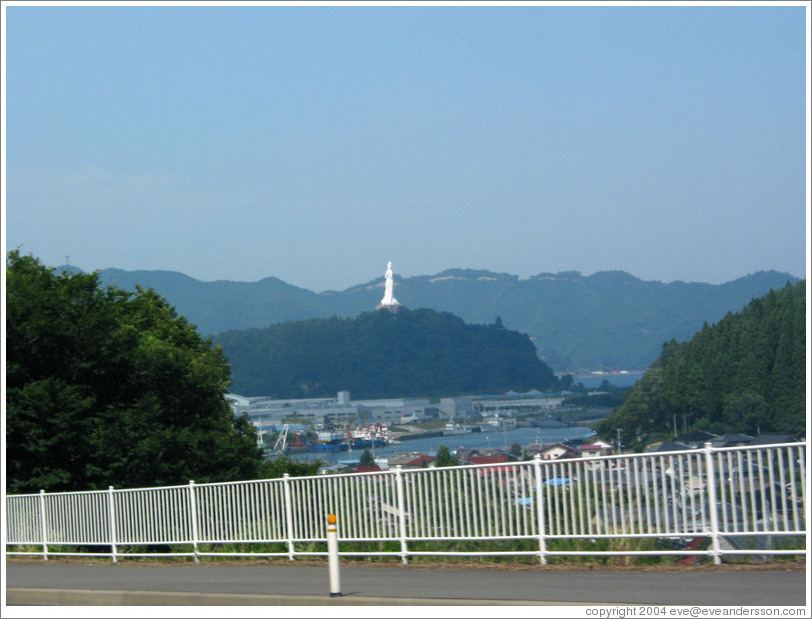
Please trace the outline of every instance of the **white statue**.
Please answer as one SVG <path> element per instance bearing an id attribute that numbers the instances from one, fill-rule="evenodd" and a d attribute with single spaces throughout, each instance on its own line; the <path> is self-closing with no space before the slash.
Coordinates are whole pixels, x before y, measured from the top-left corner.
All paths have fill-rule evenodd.
<path id="1" fill-rule="evenodd" d="M 393 296 L 393 279 L 392 262 L 389 260 L 385 276 L 385 294 L 381 302 L 381 306 L 392 306 L 399 305 L 398 301 Z"/>

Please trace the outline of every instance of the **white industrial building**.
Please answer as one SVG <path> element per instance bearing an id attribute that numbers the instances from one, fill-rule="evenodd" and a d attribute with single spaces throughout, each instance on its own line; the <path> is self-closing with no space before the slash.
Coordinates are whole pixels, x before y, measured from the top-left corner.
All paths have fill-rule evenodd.
<path id="1" fill-rule="evenodd" d="M 372 420 L 384 423 L 398 424 L 430 418 L 440 417 L 440 409 L 428 399 L 416 398 L 397 398 L 351 401 L 349 391 L 340 391 L 335 398 L 289 399 L 273 399 L 266 397 L 249 397 L 232 394 L 226 396 L 236 415 L 247 414 L 252 420 L 265 426 L 281 425 L 284 419 L 294 417 L 303 419 L 315 425 L 325 423 L 325 419 L 338 424 L 354 420 Z"/>

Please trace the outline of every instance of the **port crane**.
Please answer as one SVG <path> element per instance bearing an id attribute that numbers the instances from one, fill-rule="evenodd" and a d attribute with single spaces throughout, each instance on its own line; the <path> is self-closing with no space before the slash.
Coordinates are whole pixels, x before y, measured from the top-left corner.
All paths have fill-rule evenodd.
<path id="1" fill-rule="evenodd" d="M 287 439 L 289 427 L 289 424 L 284 424 L 282 429 L 279 434 L 276 440 L 273 449 L 273 454 L 278 455 L 284 454 L 287 448 Z"/>

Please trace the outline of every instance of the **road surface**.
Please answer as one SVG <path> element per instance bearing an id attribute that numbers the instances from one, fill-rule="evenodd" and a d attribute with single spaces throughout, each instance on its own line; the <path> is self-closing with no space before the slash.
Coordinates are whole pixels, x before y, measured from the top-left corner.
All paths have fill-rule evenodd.
<path id="1" fill-rule="evenodd" d="M 327 565 L 274 564 L 226 565 L 219 563 L 143 563 L 61 562 L 7 558 L 6 568 L 7 605 L 224 605 L 446 605 L 575 604 L 579 605 L 640 604 L 691 606 L 806 606 L 806 573 L 802 568 L 737 570 L 710 566 L 678 571 L 644 570 L 559 569 L 541 566 L 516 569 L 455 569 L 408 566 L 340 566 L 340 596 L 331 597 Z"/>

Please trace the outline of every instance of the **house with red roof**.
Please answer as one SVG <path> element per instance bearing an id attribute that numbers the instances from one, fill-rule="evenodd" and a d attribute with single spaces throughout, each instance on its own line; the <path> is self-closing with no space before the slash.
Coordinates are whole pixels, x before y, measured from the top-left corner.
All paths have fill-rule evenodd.
<path id="1" fill-rule="evenodd" d="M 366 466 L 359 466 L 353 470 L 357 473 L 376 472 L 380 472 L 382 471 L 381 467 L 377 464 Z"/>
<path id="2" fill-rule="evenodd" d="M 541 445 L 537 444 L 530 445 L 529 450 L 541 455 L 542 460 L 555 460 L 567 458 L 581 458 L 581 453 L 577 450 L 572 448 L 562 443 L 551 443 Z"/>
<path id="3" fill-rule="evenodd" d="M 409 453 L 399 454 L 388 459 L 388 463 L 390 467 L 400 466 L 405 469 L 433 467 L 433 464 L 437 457 L 424 453 L 414 452 Z"/>
<path id="4" fill-rule="evenodd" d="M 605 456 L 614 454 L 614 449 L 612 445 L 603 441 L 599 440 L 590 444 L 580 445 L 578 449 L 583 457 Z"/>
<path id="5" fill-rule="evenodd" d="M 501 454 L 481 455 L 475 452 L 475 455 L 468 456 L 468 462 L 471 464 L 494 464 L 508 462 L 512 460 L 508 454 Z"/>

